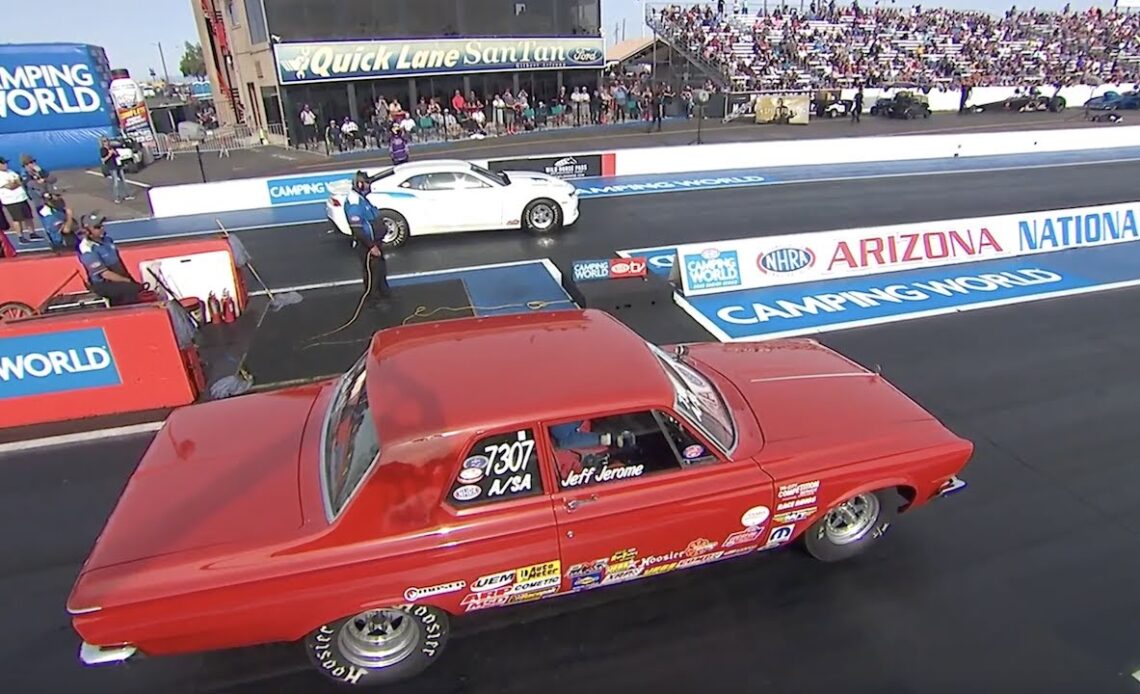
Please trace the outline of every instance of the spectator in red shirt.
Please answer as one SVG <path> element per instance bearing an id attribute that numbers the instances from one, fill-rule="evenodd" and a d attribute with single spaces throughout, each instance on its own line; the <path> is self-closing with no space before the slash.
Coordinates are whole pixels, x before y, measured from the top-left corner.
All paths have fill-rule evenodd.
<path id="1" fill-rule="evenodd" d="M 460 90 L 456 89 L 451 100 L 453 111 L 457 113 L 462 113 L 465 111 L 466 101 L 462 95 Z"/>

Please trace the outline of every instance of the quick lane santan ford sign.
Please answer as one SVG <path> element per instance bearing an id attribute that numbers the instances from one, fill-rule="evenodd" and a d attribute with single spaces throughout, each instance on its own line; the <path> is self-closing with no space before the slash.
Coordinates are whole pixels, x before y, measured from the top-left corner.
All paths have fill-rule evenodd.
<path id="1" fill-rule="evenodd" d="M 574 68 L 602 68 L 604 64 L 604 39 L 589 37 L 561 37 L 557 38 L 499 38 L 374 41 L 277 44 L 274 49 L 280 84 L 477 72 Z"/>

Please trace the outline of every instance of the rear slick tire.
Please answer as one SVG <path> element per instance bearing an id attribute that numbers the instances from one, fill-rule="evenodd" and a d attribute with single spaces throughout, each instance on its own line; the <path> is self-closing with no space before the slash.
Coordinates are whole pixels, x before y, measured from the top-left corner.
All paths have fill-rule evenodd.
<path id="1" fill-rule="evenodd" d="M 846 560 L 864 552 L 884 536 L 898 512 L 899 504 L 894 490 L 889 489 L 858 494 L 837 504 L 827 511 L 803 534 L 803 547 L 813 558 L 824 562 L 834 562 Z"/>
<path id="2" fill-rule="evenodd" d="M 433 664 L 444 651 L 450 632 L 447 612 L 425 605 L 409 605 L 396 608 L 372 610 L 322 626 L 310 634 L 304 641 L 305 649 L 315 668 L 333 682 L 344 686 L 369 687 L 388 685 L 415 677 Z"/>

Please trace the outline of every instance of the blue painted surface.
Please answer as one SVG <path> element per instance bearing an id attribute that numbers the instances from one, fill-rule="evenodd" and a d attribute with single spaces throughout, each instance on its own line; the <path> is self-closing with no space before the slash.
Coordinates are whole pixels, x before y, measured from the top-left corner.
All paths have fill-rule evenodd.
<path id="1" fill-rule="evenodd" d="M 0 338 L 0 399 L 15 398 L 121 385 L 122 381 L 110 346 L 103 328 L 88 328 L 44 334 Z"/>
<path id="2" fill-rule="evenodd" d="M 1112 284 L 1140 281 L 1140 243 L 1130 242 L 1104 246 L 1081 248 L 1038 255 L 852 278 L 729 292 L 686 299 L 695 309 L 732 339 L 748 339 L 792 331 L 832 328 L 867 320 L 896 318 L 931 311 L 978 307 L 999 302 L 1035 300 L 1055 293 L 1090 290 Z"/>
<path id="3" fill-rule="evenodd" d="M 576 306 L 559 283 L 551 275 L 540 261 L 523 264 L 462 270 L 411 277 L 395 277 L 390 281 L 393 286 L 403 286 L 459 279 L 463 282 L 475 314 L 480 317 L 532 312 L 536 310 L 555 310 L 572 308 Z M 470 307 L 465 306 L 445 307 L 452 310 L 436 310 L 442 307 L 428 307 L 426 311 L 435 311 L 428 316 L 433 319 L 455 318 Z"/>
<path id="4" fill-rule="evenodd" d="M 853 179 L 892 175 L 919 175 L 1028 166 L 1044 166 L 1091 162 L 1105 162 L 1140 158 L 1140 147 L 1088 151 L 895 162 L 873 162 L 861 164 L 788 167 L 703 172 L 691 174 L 661 174 L 637 176 L 586 178 L 573 181 L 583 199 L 670 193 L 682 190 L 711 190 L 798 183 L 827 179 Z M 127 220 L 108 223 L 117 240 L 137 241 L 217 232 L 217 220 L 232 232 L 297 224 L 325 222 L 323 195 L 321 201 L 296 204 L 284 204 L 266 209 L 154 219 Z M 46 242 L 20 245 L 21 250 L 47 250 Z"/>

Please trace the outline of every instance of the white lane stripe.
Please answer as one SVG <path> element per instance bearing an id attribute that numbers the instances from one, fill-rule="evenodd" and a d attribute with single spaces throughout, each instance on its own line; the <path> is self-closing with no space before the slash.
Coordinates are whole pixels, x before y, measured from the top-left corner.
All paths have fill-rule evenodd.
<path id="1" fill-rule="evenodd" d="M 829 333 L 859 328 L 984 309 L 1101 292 L 1125 288 L 1140 286 L 1140 279 L 1058 291 L 1049 293 L 1024 296 L 953 307 L 948 307 L 814 327 L 795 329 L 747 337 L 732 338 L 714 324 L 708 317 L 677 294 L 675 300 L 692 317 L 722 342 L 759 342 L 783 338 Z"/>
<path id="2" fill-rule="evenodd" d="M 88 431 L 42 438 L 9 442 L 0 444 L 0 454 L 22 452 L 64 445 L 119 438 L 158 431 L 165 421 L 156 421 L 107 429 Z"/>

